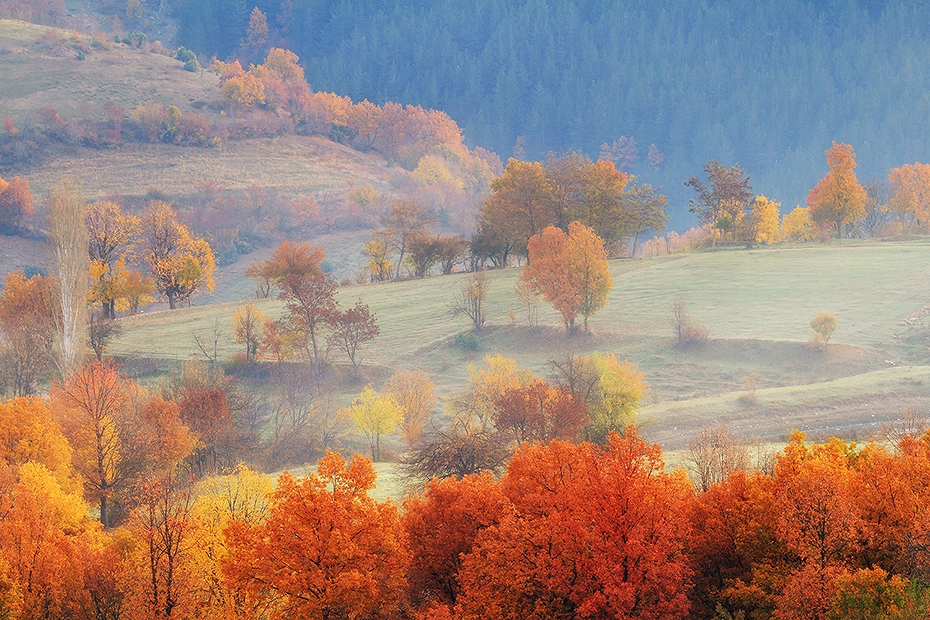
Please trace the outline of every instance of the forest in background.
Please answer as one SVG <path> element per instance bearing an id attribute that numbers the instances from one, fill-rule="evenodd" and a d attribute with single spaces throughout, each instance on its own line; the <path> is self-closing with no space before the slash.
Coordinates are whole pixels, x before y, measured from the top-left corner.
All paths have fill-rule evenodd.
<path id="1" fill-rule="evenodd" d="M 807 191 L 821 175 L 821 155 L 833 139 L 853 144 L 860 156 L 860 178 L 882 175 L 888 168 L 917 161 L 930 145 L 930 135 L 920 130 L 926 115 L 929 6 L 908 2 L 805 1 L 742 3 L 731 0 L 697 3 L 662 1 L 559 2 L 496 0 L 379 3 L 371 0 L 259 0 L 254 4 L 267 15 L 271 31 L 268 45 L 282 45 L 298 54 L 314 90 L 339 92 L 357 101 L 403 101 L 445 111 L 464 128 L 466 143 L 494 150 L 505 159 L 516 151 L 532 159 L 574 148 L 596 158 L 602 146 L 624 136 L 635 141 L 638 156 L 625 159 L 626 169 L 669 194 L 673 228 L 686 228 L 693 222 L 684 209 L 689 192 L 681 184 L 709 159 L 741 164 L 754 180 L 754 189 L 788 205 L 803 204 Z M 205 56 L 253 58 L 245 37 L 253 5 L 242 0 L 172 0 L 180 28 L 178 41 Z M 649 161 L 650 144 L 662 158 L 658 164 Z"/>

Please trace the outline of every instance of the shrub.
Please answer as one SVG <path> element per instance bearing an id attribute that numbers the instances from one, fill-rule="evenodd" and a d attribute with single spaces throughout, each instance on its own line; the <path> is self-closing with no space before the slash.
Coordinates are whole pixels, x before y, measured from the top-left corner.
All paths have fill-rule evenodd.
<path id="1" fill-rule="evenodd" d="M 453 341 L 454 346 L 460 349 L 470 351 L 477 351 L 480 347 L 480 342 L 477 336 L 472 332 L 461 332 L 456 334 Z"/>
<path id="2" fill-rule="evenodd" d="M 175 56 L 180 62 L 186 63 L 192 60 L 196 60 L 196 56 L 194 52 L 185 48 L 183 46 L 178 48 L 176 52 Z"/>
<path id="3" fill-rule="evenodd" d="M 199 70 L 199 65 L 196 58 L 192 58 L 184 63 L 183 68 L 186 71 L 191 72 L 195 72 Z"/>

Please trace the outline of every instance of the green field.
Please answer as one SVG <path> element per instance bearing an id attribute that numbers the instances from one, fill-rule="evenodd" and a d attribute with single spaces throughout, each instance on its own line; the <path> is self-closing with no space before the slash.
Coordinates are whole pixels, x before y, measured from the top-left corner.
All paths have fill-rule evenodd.
<path id="1" fill-rule="evenodd" d="M 469 328 L 466 318 L 453 316 L 448 305 L 464 274 L 381 285 L 343 287 L 338 296 L 344 305 L 361 298 L 377 315 L 382 334 L 366 353 L 365 378 L 377 386 L 395 369 L 420 368 L 429 371 L 442 394 L 461 388 L 467 380 L 467 366 L 488 353 L 501 353 L 545 377 L 548 360 L 574 352 L 606 351 L 640 365 L 653 389 L 642 412 L 648 436 L 670 449 L 680 448 L 685 439 L 705 424 L 724 422 L 745 436 L 776 441 L 794 427 L 819 435 L 835 432 L 847 436 L 864 436 L 873 424 L 905 406 L 926 406 L 930 399 L 930 341 L 924 319 L 902 323 L 930 303 L 930 240 L 880 243 L 857 242 L 703 251 L 657 258 L 612 261 L 614 288 L 606 308 L 591 319 L 592 335 L 568 337 L 552 309 L 541 307 L 539 328 L 527 327 L 512 288 L 520 270 L 494 271 L 487 304 L 489 325 L 481 336 L 481 351 L 468 353 L 452 346 L 453 335 Z M 231 317 L 238 303 L 232 302 L 124 318 L 125 333 L 112 352 L 178 361 L 198 356 L 194 335 L 209 336 L 217 320 L 223 332 L 222 353 L 230 356 L 238 349 L 232 337 Z M 705 346 L 681 351 L 672 340 L 671 300 L 681 294 L 694 318 L 710 330 L 711 340 Z M 809 319 L 821 311 L 837 314 L 838 328 L 826 354 L 809 347 Z M 758 379 L 755 402 L 738 398 L 747 391 L 743 380 L 751 371 Z M 263 299 L 259 304 L 269 316 L 281 314 L 280 301 Z M 357 386 L 344 388 L 343 398 L 348 398 Z"/>

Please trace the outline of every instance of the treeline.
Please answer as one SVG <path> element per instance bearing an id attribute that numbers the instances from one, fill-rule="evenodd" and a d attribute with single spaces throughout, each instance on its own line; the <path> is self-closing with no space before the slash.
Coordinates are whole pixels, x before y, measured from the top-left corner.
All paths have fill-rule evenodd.
<path id="1" fill-rule="evenodd" d="M 432 479 L 400 505 L 370 498 L 376 476 L 368 459 L 327 452 L 312 475 L 272 478 L 241 465 L 208 476 L 233 444 L 222 435 L 231 417 L 223 388 L 189 375 L 172 379 L 164 393 L 152 393 L 131 384 L 110 365 L 95 361 L 52 389 L 49 399 L 19 398 L 0 404 L 0 422 L 5 440 L 0 450 L 0 610 L 14 618 L 260 618 L 325 617 L 447 619 L 604 617 L 757 618 L 921 618 L 928 610 L 927 517 L 929 513 L 930 437 L 914 438 L 913 417 L 896 427 L 896 444 L 858 446 L 835 439 L 807 446 L 801 432 L 775 457 L 752 464 L 725 433 L 704 434 L 690 446 L 698 491 L 682 470 L 666 471 L 660 449 L 641 440 L 632 425 L 595 443 L 545 439 L 535 433 L 511 435 L 516 449 L 497 478 L 487 471 Z M 564 429 L 579 427 L 570 407 L 548 399 Z M 518 398 L 499 399 L 498 419 L 521 411 Z M 531 387 L 525 404 L 541 401 Z"/>
<path id="2" fill-rule="evenodd" d="M 575 148 L 591 156 L 622 135 L 635 140 L 639 153 L 631 169 L 650 183 L 664 186 L 678 206 L 687 198 L 679 183 L 713 156 L 728 164 L 741 161 L 775 200 L 798 205 L 816 179 L 811 170 L 832 138 L 857 144 L 866 163 L 864 177 L 923 156 L 930 138 L 921 128 L 930 14 L 925 6 L 904 1 L 824 3 L 801 0 L 755 3 L 591 2 L 569 1 L 550 3 L 499 0 L 484 2 L 394 3 L 388 7 L 376 2 L 353 3 L 264 0 L 250 5 L 239 0 L 175 1 L 182 43 L 206 55 L 247 56 L 246 33 L 253 5 L 266 14 L 271 39 L 299 54 L 313 87 L 375 102 L 404 101 L 445 111 L 463 127 L 468 140 L 509 157 L 519 136 L 531 158 Z M 658 173 L 646 159 L 650 143 L 665 156 Z"/>

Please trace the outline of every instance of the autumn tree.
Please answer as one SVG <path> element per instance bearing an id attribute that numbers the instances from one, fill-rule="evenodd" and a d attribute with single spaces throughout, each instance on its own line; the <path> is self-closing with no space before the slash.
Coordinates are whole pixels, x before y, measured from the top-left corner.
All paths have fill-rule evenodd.
<path id="1" fill-rule="evenodd" d="M 25 219 L 33 215 L 35 211 L 34 204 L 34 195 L 30 189 L 28 179 L 20 177 L 13 177 L 8 182 L 0 178 L 0 230 L 9 233 L 14 233 L 21 230 Z"/>
<path id="2" fill-rule="evenodd" d="M 367 271 L 371 282 L 382 282 L 390 280 L 394 263 L 389 258 L 390 250 L 388 239 L 383 235 L 377 235 L 366 242 L 363 254 L 368 260 L 364 269 Z"/>
<path id="3" fill-rule="evenodd" d="M 403 419 L 398 428 L 398 432 L 410 448 L 413 446 L 421 436 L 424 425 L 431 415 L 436 404 L 435 388 L 428 374 L 421 370 L 395 372 L 384 386 L 384 392 L 392 398 L 403 409 Z"/>
<path id="4" fill-rule="evenodd" d="M 105 318 L 112 319 L 116 317 L 116 307 L 119 302 L 124 302 L 127 291 L 125 285 L 126 275 L 125 258 L 132 253 L 141 226 L 137 217 L 123 213 L 118 205 L 112 202 L 95 202 L 88 205 L 85 210 L 84 219 L 88 237 L 88 250 L 92 283 L 90 296 L 93 301 L 100 304 Z"/>
<path id="5" fill-rule="evenodd" d="M 251 601 L 262 602 L 270 619 L 351 617 L 366 620 L 396 617 L 402 607 L 407 585 L 404 577 L 409 558 L 397 508 L 390 504 L 379 504 L 367 496 L 376 479 L 370 463 L 357 455 L 348 467 L 339 455 L 328 453 L 319 463 L 316 473 L 297 480 L 286 473 L 279 478 L 267 518 L 263 523 L 251 526 L 234 521 L 226 529 L 229 555 L 223 566 L 224 575 L 234 587 L 241 588 Z"/>
<path id="6" fill-rule="evenodd" d="M 453 314 L 464 313 L 472 322 L 475 332 L 480 332 L 486 320 L 486 313 L 484 304 L 490 282 L 486 272 L 480 271 L 466 277 L 457 289 L 453 292 L 452 307 Z"/>
<path id="7" fill-rule="evenodd" d="M 703 167 L 707 179 L 706 183 L 694 177 L 685 182 L 686 186 L 690 187 L 697 192 L 697 196 L 690 201 L 690 211 L 697 214 L 702 224 L 711 224 L 714 231 L 713 241 L 715 250 L 718 231 L 729 228 L 733 233 L 733 239 L 737 238 L 742 219 L 753 198 L 748 174 L 744 173 L 738 163 L 728 168 L 715 160 L 710 160 Z"/>
<path id="8" fill-rule="evenodd" d="M 178 222 L 175 213 L 167 203 L 152 200 L 141 215 L 141 240 L 140 254 L 147 264 L 154 278 L 158 291 L 167 298 L 171 309 L 176 309 L 178 302 L 189 301 L 192 295 L 201 290 L 213 291 L 215 285 L 213 278 L 215 266 L 214 256 L 209 244 L 205 239 L 192 236 L 186 226 Z"/>
<path id="9" fill-rule="evenodd" d="M 529 261 L 520 278 L 538 292 L 562 314 L 567 331 L 573 333 L 575 326 L 575 318 L 579 313 L 584 318 L 583 331 L 589 332 L 588 319 L 592 314 L 606 305 L 607 297 L 612 285 L 604 242 L 590 228 L 576 222 L 571 222 L 567 236 L 561 229 L 550 227 L 530 239 L 528 246 Z"/>
<path id="10" fill-rule="evenodd" d="M 247 268 L 245 275 L 257 281 L 258 297 L 267 298 L 275 288 L 280 288 L 285 278 L 289 275 L 311 276 L 323 274 L 322 263 L 325 258 L 325 250 L 321 247 L 314 248 L 308 242 L 294 242 L 286 240 L 277 246 L 270 257 L 263 261 L 256 261 Z"/>
<path id="11" fill-rule="evenodd" d="M 3 344 L 4 351 L 2 368 L 4 382 L 14 394 L 20 396 L 35 393 L 38 381 L 51 369 L 52 361 L 55 323 L 58 312 L 58 298 L 55 293 L 55 283 L 53 278 L 37 275 L 27 279 L 22 271 L 13 271 L 7 275 L 3 290 L 0 294 L 0 329 L 5 337 Z"/>
<path id="12" fill-rule="evenodd" d="M 821 312 L 810 321 L 810 326 L 814 333 L 814 342 L 820 346 L 824 350 L 826 350 L 830 339 L 837 326 L 837 321 L 835 315 L 829 313 Z"/>
<path id="13" fill-rule="evenodd" d="M 381 458 L 381 437 L 389 434 L 395 431 L 404 420 L 404 412 L 402 408 L 393 398 L 390 394 L 376 394 L 370 387 L 366 386 L 358 397 L 354 399 L 351 405 L 345 408 L 345 414 L 352 419 L 356 426 L 366 438 L 369 444 L 373 461 L 378 462 Z"/>
<path id="14" fill-rule="evenodd" d="M 828 230 L 833 234 L 840 237 L 848 234 L 850 227 L 864 217 L 867 198 L 866 190 L 859 183 L 854 170 L 856 166 L 855 153 L 849 144 L 839 144 L 834 141 L 832 147 L 825 152 L 828 166 L 830 170 L 809 193 L 807 200 L 812 222 L 822 230 Z"/>
<path id="15" fill-rule="evenodd" d="M 400 269 L 404 263 L 404 259 L 411 241 L 426 232 L 427 228 L 435 222 L 434 218 L 421 206 L 415 202 L 405 201 L 398 201 L 393 203 L 387 212 L 381 218 L 384 238 L 388 240 L 390 246 L 398 255 L 396 266 L 395 279 L 400 279 Z"/>
<path id="16" fill-rule="evenodd" d="M 339 348 L 346 353 L 353 367 L 353 372 L 356 378 L 359 376 L 359 369 L 361 362 L 361 353 L 360 348 L 371 342 L 379 335 L 380 331 L 375 319 L 375 315 L 370 312 L 367 304 L 363 304 L 359 298 L 355 306 L 342 312 L 336 310 L 331 321 L 332 328 L 331 341 Z"/>
<path id="17" fill-rule="evenodd" d="M 631 237 L 628 250 L 629 256 L 635 256 L 639 240 L 650 233 L 660 233 L 665 229 L 668 219 L 665 211 L 668 205 L 668 197 L 659 193 L 649 184 L 636 182 L 635 177 L 631 177 L 630 181 L 624 193 L 623 199 L 626 205 L 625 213 L 629 220 L 628 233 Z"/>
<path id="18" fill-rule="evenodd" d="M 687 517 L 692 492 L 683 474 L 664 474 L 658 446 L 647 446 L 631 428 L 622 436 L 614 434 L 604 448 L 587 443 L 576 445 L 555 441 L 548 445 L 530 444 L 517 451 L 501 484 L 510 506 L 505 509 L 497 525 L 481 530 L 458 575 L 462 590 L 456 605 L 457 617 L 493 619 L 528 617 L 551 618 L 582 617 L 684 617 L 689 611 L 688 590 L 691 572 L 685 552 L 691 530 Z"/>
<path id="19" fill-rule="evenodd" d="M 66 377 L 81 364 L 87 337 L 87 312 L 88 236 L 84 220 L 84 200 L 80 187 L 71 180 L 63 180 L 51 188 L 48 195 L 50 235 L 53 242 L 56 270 L 58 274 L 58 288 L 60 317 L 56 317 L 55 358 L 62 375 Z"/>
<path id="20" fill-rule="evenodd" d="M 492 195 L 486 199 L 482 207 L 481 221 L 496 235 L 519 252 L 523 253 L 530 238 L 550 226 L 556 225 L 558 221 L 553 210 L 553 202 L 550 195 L 552 188 L 540 162 L 522 162 L 512 158 L 508 162 L 503 174 L 491 183 Z"/>
<path id="21" fill-rule="evenodd" d="M 316 373 L 321 371 L 321 330 L 331 323 L 336 312 L 335 290 L 336 284 L 332 279 L 324 275 L 306 275 L 290 274 L 284 279 L 279 297 L 284 301 L 287 311 L 283 324 L 299 343 L 303 352 L 308 360 L 312 360 Z"/>
<path id="22" fill-rule="evenodd" d="M 410 544 L 411 560 L 408 576 L 413 604 L 421 609 L 436 604 L 454 606 L 461 589 L 458 578 L 463 560 L 472 550 L 479 532 L 498 523 L 506 504 L 500 485 L 489 472 L 457 478 L 452 477 L 441 480 L 436 478 L 427 481 L 423 493 L 404 502 L 403 526 Z"/>
<path id="23" fill-rule="evenodd" d="M 761 195 L 754 198 L 746 234 L 746 242 L 750 246 L 754 243 L 774 244 L 779 240 L 779 210 L 780 204 Z"/>
<path id="24" fill-rule="evenodd" d="M 442 274 L 447 275 L 451 274 L 455 267 L 465 259 L 467 252 L 468 244 L 465 239 L 464 235 L 450 236 L 445 237 L 437 235 L 436 240 L 436 255 Z"/>
<path id="25" fill-rule="evenodd" d="M 257 526 L 264 522 L 270 513 L 270 496 L 274 489 L 273 477 L 249 469 L 245 465 L 240 464 L 228 474 L 210 477 L 197 484 L 194 490 L 195 498 L 190 513 L 195 525 L 190 540 L 191 565 L 197 569 L 194 575 L 196 592 L 200 600 L 202 617 L 209 618 L 222 618 L 231 613 L 240 618 L 252 618 L 258 615 L 259 609 L 247 607 L 247 598 L 241 590 L 228 584 L 222 575 L 222 565 L 229 560 L 230 551 L 226 541 L 225 530 L 230 523 L 237 522 L 249 527 Z"/>
<path id="26" fill-rule="evenodd" d="M 813 237 L 813 223 L 810 216 L 810 209 L 806 207 L 802 207 L 798 206 L 784 216 L 781 229 L 781 237 L 788 241 L 797 242 L 810 241 Z"/>
<path id="27" fill-rule="evenodd" d="M 108 527 L 107 501 L 118 485 L 125 480 L 127 473 L 124 463 L 124 444 L 120 436 L 122 429 L 118 426 L 123 416 L 123 409 L 130 397 L 130 383 L 111 365 L 97 360 L 82 366 L 62 382 L 53 387 L 52 395 L 62 408 L 63 424 L 75 449 L 75 465 L 85 481 L 85 488 L 92 497 L 98 498 L 101 524 Z"/>
<path id="28" fill-rule="evenodd" d="M 826 444 L 807 447 L 803 445 L 804 433 L 795 433 L 790 442 L 778 458 L 775 471 L 775 491 L 778 535 L 788 549 L 801 559 L 801 566 L 791 573 L 778 600 L 778 611 L 784 614 L 803 613 L 808 617 L 826 619 L 833 596 L 834 580 L 848 565 L 858 550 L 861 519 L 853 494 L 854 474 L 849 461 L 850 446 L 834 438 Z"/>
<path id="29" fill-rule="evenodd" d="M 233 316 L 233 327 L 237 343 L 245 345 L 245 363 L 251 363 L 256 359 L 262 335 L 262 327 L 266 320 L 265 315 L 250 302 L 246 302 L 243 306 L 237 309 Z"/>
<path id="30" fill-rule="evenodd" d="M 517 443 L 532 442 L 545 442 L 555 439 L 566 441 L 575 441 L 588 422 L 586 406 L 583 400 L 577 399 L 567 390 L 552 386 L 539 378 L 524 386 L 508 390 L 495 399 L 496 410 L 494 420 L 494 424 L 497 429 L 507 434 Z"/>
<path id="31" fill-rule="evenodd" d="M 132 535 L 134 573 L 131 577 L 129 608 L 134 616 L 161 618 L 184 617 L 192 608 L 191 586 L 195 579 L 190 562 L 190 542 L 196 525 L 190 513 L 193 500 L 190 477 L 179 471 L 149 476 L 140 485 L 137 500 L 139 504 L 130 517 L 127 526 Z"/>
<path id="32" fill-rule="evenodd" d="M 901 223 L 905 233 L 908 233 L 914 224 L 927 223 L 930 218 L 930 164 L 914 163 L 891 169 L 888 174 L 888 181 L 890 192 L 890 206 Z"/>
<path id="33" fill-rule="evenodd" d="M 570 356 L 563 360 L 554 360 L 549 363 L 557 373 L 557 385 L 586 405 L 589 423 L 585 431 L 587 440 L 603 443 L 611 432 L 618 432 L 638 422 L 640 402 L 650 389 L 643 374 L 630 362 L 619 362 L 613 354 L 594 353 L 590 356 Z"/>

